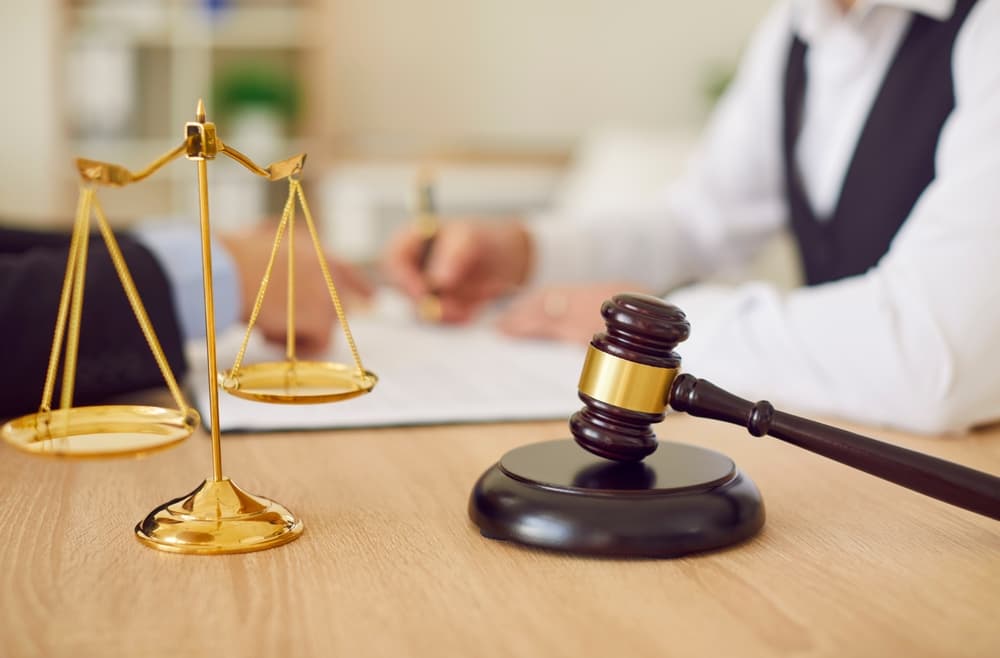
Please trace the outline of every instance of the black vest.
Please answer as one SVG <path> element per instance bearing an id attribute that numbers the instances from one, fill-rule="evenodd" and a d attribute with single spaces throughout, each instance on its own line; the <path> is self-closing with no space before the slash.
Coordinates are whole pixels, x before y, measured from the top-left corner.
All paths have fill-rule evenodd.
<path id="1" fill-rule="evenodd" d="M 976 0 L 957 0 L 953 15 L 943 23 L 916 13 L 893 59 L 869 113 L 849 165 L 833 215 L 820 221 L 812 210 L 795 164 L 794 148 L 801 124 L 801 115 L 806 82 L 805 63 L 806 45 L 796 37 L 792 41 L 785 75 L 783 144 L 786 191 L 792 228 L 797 241 L 807 284 L 812 285 L 860 274 L 873 267 L 888 250 L 891 241 L 911 211 L 917 199 L 935 176 L 934 160 L 941 127 L 953 108 L 952 49 L 957 33 Z"/>

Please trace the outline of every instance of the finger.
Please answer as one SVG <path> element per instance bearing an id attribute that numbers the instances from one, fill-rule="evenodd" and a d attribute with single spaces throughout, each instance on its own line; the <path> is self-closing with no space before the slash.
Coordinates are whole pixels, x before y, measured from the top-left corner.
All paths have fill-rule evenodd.
<path id="1" fill-rule="evenodd" d="M 331 342 L 331 332 L 313 333 L 302 333 L 296 332 L 296 351 L 307 356 L 316 356 L 325 353 L 328 349 Z"/>
<path id="2" fill-rule="evenodd" d="M 496 285 L 485 282 L 476 282 L 463 286 L 459 291 L 440 291 L 434 296 L 437 302 L 437 319 L 442 322 L 449 323 L 465 323 L 471 321 L 500 296 L 502 289 Z"/>
<path id="3" fill-rule="evenodd" d="M 440 321 L 449 324 L 464 324 L 469 322 L 477 316 L 486 302 L 485 300 L 465 297 L 456 296 L 438 295 L 438 301 L 440 312 Z"/>
<path id="4" fill-rule="evenodd" d="M 300 314 L 295 326 L 296 351 L 305 354 L 318 354 L 324 352 L 330 344 L 331 337 L 337 324 L 337 315 L 327 302 L 313 307 L 310 313 Z"/>
<path id="5" fill-rule="evenodd" d="M 497 285 L 481 284 L 471 284 L 466 288 L 457 292 L 440 291 L 436 294 L 425 296 L 424 300 L 433 299 L 434 311 L 431 316 L 421 315 L 426 320 L 455 324 L 462 324 L 470 321 L 480 314 L 487 305 L 500 296 L 502 291 Z"/>
<path id="6" fill-rule="evenodd" d="M 552 338 L 558 337 L 555 327 L 556 321 L 546 315 L 544 307 L 544 292 L 532 292 L 521 296 L 513 302 L 509 309 L 498 318 L 497 325 L 501 332 L 511 336 L 519 337 Z"/>
<path id="7" fill-rule="evenodd" d="M 463 288 L 467 288 L 469 280 L 481 250 L 477 232 L 471 227 L 464 225 L 456 225 L 440 231 L 429 254 L 426 279 L 432 290 L 464 294 Z"/>
<path id="8" fill-rule="evenodd" d="M 352 264 L 340 261 L 333 261 L 336 265 L 338 275 L 348 291 L 366 300 L 370 299 L 374 292 L 374 285 L 366 275 L 358 268 Z"/>
<path id="9" fill-rule="evenodd" d="M 324 353 L 329 346 L 332 332 L 330 323 L 323 327 L 310 325 L 313 323 L 304 323 L 295 327 L 295 347 L 296 353 L 304 355 L 316 355 Z M 258 330 L 266 342 L 275 345 L 286 346 L 288 333 L 287 328 L 283 325 L 274 327 L 264 326 L 258 326 Z"/>
<path id="10" fill-rule="evenodd" d="M 407 228 L 396 234 L 391 239 L 381 263 L 381 267 L 387 279 L 411 298 L 419 298 L 427 294 L 429 290 L 424 274 L 420 268 L 420 258 L 423 247 L 423 238 L 415 229 Z"/>
<path id="11" fill-rule="evenodd" d="M 586 345 L 603 326 L 600 315 L 593 312 L 595 305 L 593 298 L 604 299 L 608 296 L 603 288 L 583 288 L 579 289 L 552 287 L 528 293 L 517 299 L 506 314 L 499 319 L 498 328 L 510 336 L 552 339 L 564 342 Z"/>

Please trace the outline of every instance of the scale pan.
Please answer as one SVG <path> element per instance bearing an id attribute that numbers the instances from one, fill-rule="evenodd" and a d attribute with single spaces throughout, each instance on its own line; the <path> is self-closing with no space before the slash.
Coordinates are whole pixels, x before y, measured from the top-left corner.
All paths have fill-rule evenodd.
<path id="1" fill-rule="evenodd" d="M 240 368 L 238 376 L 233 377 L 230 370 L 220 374 L 219 382 L 223 389 L 234 396 L 261 402 L 296 404 L 324 403 L 349 399 L 371 391 L 379 379 L 375 374 L 367 370 L 362 374 L 352 365 L 327 362 L 299 361 L 285 361 L 254 364 Z"/>
<path id="2" fill-rule="evenodd" d="M 0 427 L 0 434 L 6 442 L 21 450 L 36 455 L 79 459 L 124 456 L 137 456 L 161 450 L 179 443 L 189 437 L 200 422 L 197 412 L 193 409 L 183 411 L 152 406 L 127 405 L 77 407 L 30 414 L 12 420 Z"/>

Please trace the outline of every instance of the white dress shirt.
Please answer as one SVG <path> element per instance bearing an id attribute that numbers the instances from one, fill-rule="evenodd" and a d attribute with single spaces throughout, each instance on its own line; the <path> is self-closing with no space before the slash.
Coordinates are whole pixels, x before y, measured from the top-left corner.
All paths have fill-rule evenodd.
<path id="1" fill-rule="evenodd" d="M 540 223 L 533 228 L 538 258 L 535 282 L 631 279 L 657 290 L 676 290 L 667 297 L 687 313 L 692 325 L 691 339 L 677 347 L 685 370 L 751 399 L 765 398 L 790 409 L 922 432 L 960 431 L 1000 415 L 1000 313 L 1000 0 L 979 0 L 960 29 L 951 56 L 956 105 L 943 127 L 935 155 L 936 179 L 924 190 L 881 262 L 865 274 L 785 293 L 763 282 L 727 287 L 704 284 L 675 289 L 745 259 L 787 221 L 782 152 L 783 87 L 790 35 L 794 32 L 808 45 L 803 123 L 795 153 L 805 190 L 818 217 L 831 214 L 864 122 L 914 12 L 944 20 L 952 14 L 955 0 L 861 0 L 845 15 L 833 0 L 791 1 L 779 4 L 758 28 L 733 83 L 714 112 L 700 146 L 685 175 L 640 212 L 602 222 L 568 218 Z"/>

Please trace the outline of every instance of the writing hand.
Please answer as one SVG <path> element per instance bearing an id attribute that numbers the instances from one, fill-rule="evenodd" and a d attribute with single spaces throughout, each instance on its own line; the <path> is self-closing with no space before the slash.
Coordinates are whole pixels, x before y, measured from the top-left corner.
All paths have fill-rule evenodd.
<path id="1" fill-rule="evenodd" d="M 416 302 L 433 293 L 440 303 L 441 320 L 445 322 L 464 322 L 472 318 L 482 306 L 522 284 L 527 277 L 530 267 L 532 252 L 529 235 L 520 221 L 484 221 L 465 220 L 441 223 L 435 234 L 432 246 L 428 251 L 426 237 L 417 227 L 407 226 L 393 236 L 384 254 L 382 265 L 387 279 Z"/>

